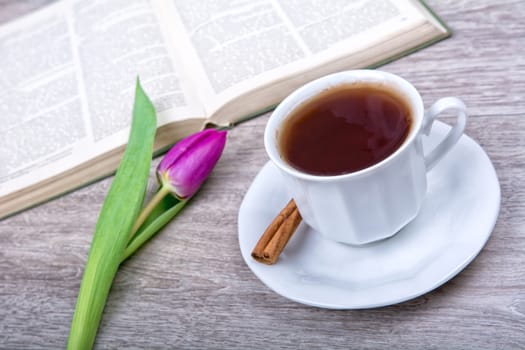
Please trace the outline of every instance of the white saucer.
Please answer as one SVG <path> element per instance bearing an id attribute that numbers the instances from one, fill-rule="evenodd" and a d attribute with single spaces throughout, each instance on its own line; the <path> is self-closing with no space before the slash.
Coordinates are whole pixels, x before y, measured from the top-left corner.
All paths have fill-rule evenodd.
<path id="1" fill-rule="evenodd" d="M 256 262 L 250 254 L 263 231 L 290 198 L 285 189 L 279 172 L 273 164 L 267 163 L 255 179 L 241 204 L 238 220 L 240 249 L 247 265 L 262 282 L 277 293 L 296 302 L 318 307 L 338 309 L 354 309 L 378 307 L 397 303 L 417 297 L 438 287 L 456 275 L 471 262 L 484 246 L 492 231 L 498 215 L 500 203 L 500 187 L 495 171 L 487 155 L 477 143 L 467 136 L 463 136 L 451 152 L 428 173 L 428 185 L 427 196 L 418 217 L 394 236 L 382 241 L 358 247 L 329 241 L 303 223 L 299 227 L 285 248 L 276 264 L 269 266 Z M 431 137 L 424 141 L 425 148 L 438 142 L 449 129 L 447 125 L 435 121 Z"/>

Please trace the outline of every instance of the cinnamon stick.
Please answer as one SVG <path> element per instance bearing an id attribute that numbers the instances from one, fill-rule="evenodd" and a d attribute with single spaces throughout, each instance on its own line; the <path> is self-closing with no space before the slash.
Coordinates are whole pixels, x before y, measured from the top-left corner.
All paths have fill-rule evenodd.
<path id="1" fill-rule="evenodd" d="M 300 214 L 293 199 L 291 199 L 285 207 L 280 212 L 266 229 L 255 246 L 251 254 L 254 259 L 262 263 L 270 265 L 275 263 L 294 232 L 297 228 L 302 219 Z"/>

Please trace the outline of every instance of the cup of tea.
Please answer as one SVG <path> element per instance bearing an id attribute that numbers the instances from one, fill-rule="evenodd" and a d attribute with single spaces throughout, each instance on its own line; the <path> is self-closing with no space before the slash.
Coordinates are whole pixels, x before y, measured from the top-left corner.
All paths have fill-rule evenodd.
<path id="1" fill-rule="evenodd" d="M 457 142 L 464 130 L 467 118 L 466 107 L 462 101 L 453 97 L 441 98 L 425 111 L 420 94 L 409 82 L 394 74 L 375 70 L 350 70 L 322 77 L 299 88 L 282 101 L 272 114 L 265 129 L 264 142 L 267 154 L 280 171 L 290 195 L 295 201 L 305 223 L 330 240 L 356 245 L 365 244 L 390 237 L 416 217 L 424 199 L 427 185 L 426 174 Z M 422 145 L 422 138 L 430 134 L 433 121 L 445 110 L 452 110 L 456 116 L 456 123 L 437 146 L 425 154 Z"/>

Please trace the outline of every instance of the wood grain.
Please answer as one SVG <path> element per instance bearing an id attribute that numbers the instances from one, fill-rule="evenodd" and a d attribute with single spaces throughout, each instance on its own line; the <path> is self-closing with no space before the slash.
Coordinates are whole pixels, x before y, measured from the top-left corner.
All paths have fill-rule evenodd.
<path id="1" fill-rule="evenodd" d="M 525 349 L 525 193 L 523 183 L 525 173 L 525 1 L 478 1 L 428 0 L 429 4 L 455 32 L 453 37 L 381 68 L 408 78 L 419 89 L 427 105 L 446 95 L 460 96 L 467 104 L 471 114 L 466 132 L 482 145 L 494 163 L 502 188 L 501 212 L 492 236 L 480 255 L 459 275 L 443 286 L 414 300 L 390 307 L 356 311 L 334 311 L 312 308 L 292 302 L 270 291 L 251 273 L 242 260 L 237 239 L 237 212 L 243 197 L 251 182 L 267 159 L 261 139 L 268 114 L 239 126 L 230 132 L 225 152 L 212 176 L 192 203 L 150 243 L 122 266 L 115 281 L 105 310 L 95 348 L 158 349 L 164 348 L 203 349 L 298 349 L 358 348 L 363 349 Z M 65 347 L 85 260 L 100 206 L 111 182 L 107 179 L 0 222 L 0 349 L 55 349 Z M 38 7 L 47 1 L 2 1 L 0 5 L 0 22 L 10 20 Z"/>

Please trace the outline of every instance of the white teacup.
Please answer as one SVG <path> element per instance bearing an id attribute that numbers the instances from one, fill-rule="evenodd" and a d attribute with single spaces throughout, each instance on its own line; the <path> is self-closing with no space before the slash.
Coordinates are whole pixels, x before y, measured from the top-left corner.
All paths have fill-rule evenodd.
<path id="1" fill-rule="evenodd" d="M 329 75 L 313 81 L 303 86 L 285 98 L 272 114 L 265 129 L 264 142 L 269 157 L 282 173 L 290 195 L 295 201 L 305 223 L 329 239 L 340 242 L 357 245 L 372 242 L 392 236 L 416 216 L 420 208 L 426 192 L 426 174 L 456 143 L 464 131 L 467 118 L 466 108 L 462 101 L 453 97 L 441 98 L 425 112 L 421 97 L 415 88 L 405 80 L 393 74 L 375 70 L 352 70 Z M 365 169 L 341 175 L 327 176 L 312 175 L 298 170 L 286 163 L 280 153 L 277 136 L 284 122 L 297 107 L 317 96 L 325 90 L 341 85 L 358 84 L 364 83 L 384 86 L 400 95 L 411 111 L 412 123 L 409 133 L 400 147 L 385 159 Z M 436 147 L 427 154 L 423 154 L 422 137 L 429 134 L 433 122 L 440 113 L 447 109 L 455 110 L 457 117 L 457 121 L 448 134 Z"/>

